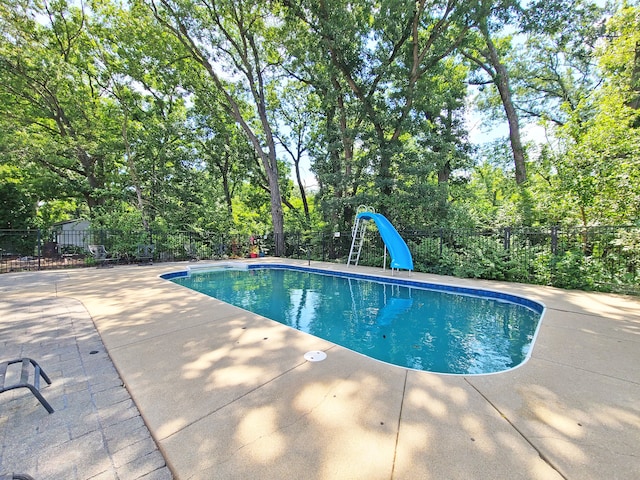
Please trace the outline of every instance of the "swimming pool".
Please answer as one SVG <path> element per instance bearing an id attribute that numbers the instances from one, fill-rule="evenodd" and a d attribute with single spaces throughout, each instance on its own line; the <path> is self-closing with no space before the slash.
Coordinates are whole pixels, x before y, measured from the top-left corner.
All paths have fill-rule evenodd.
<path id="1" fill-rule="evenodd" d="M 533 300 L 497 292 L 423 283 L 401 279 L 392 279 L 284 265 L 253 265 L 244 270 L 220 268 L 199 272 L 175 272 L 161 277 L 189 288 L 379 360 L 406 368 L 449 374 L 481 374 L 501 372 L 516 367 L 526 361 L 533 345 L 544 307 Z"/>

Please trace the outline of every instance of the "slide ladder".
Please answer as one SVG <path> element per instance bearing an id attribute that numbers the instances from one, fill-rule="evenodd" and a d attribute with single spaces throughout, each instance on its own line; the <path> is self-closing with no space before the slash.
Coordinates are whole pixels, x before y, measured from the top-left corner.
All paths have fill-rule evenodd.
<path id="1" fill-rule="evenodd" d="M 376 211 L 371 207 L 360 205 L 357 209 L 352 230 L 352 240 L 348 259 L 347 266 L 351 265 L 352 260 L 354 261 L 354 265 L 358 265 L 367 229 L 368 219 L 362 218 L 357 214 L 368 211 L 372 212 Z M 357 246 L 357 253 L 356 250 L 356 244 Z"/>

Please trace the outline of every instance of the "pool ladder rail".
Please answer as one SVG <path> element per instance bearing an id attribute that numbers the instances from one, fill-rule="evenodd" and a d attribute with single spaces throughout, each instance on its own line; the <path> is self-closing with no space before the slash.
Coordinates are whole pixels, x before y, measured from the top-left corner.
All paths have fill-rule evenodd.
<path id="1" fill-rule="evenodd" d="M 348 259 L 347 266 L 351 265 L 352 260 L 355 260 L 353 265 L 357 266 L 359 261 L 367 229 L 368 219 L 360 218 L 358 214 L 364 212 L 368 212 L 375 213 L 375 209 L 369 206 L 361 205 L 357 208 L 352 231 L 352 240 Z M 356 243 L 358 243 L 357 254 L 355 250 Z"/>

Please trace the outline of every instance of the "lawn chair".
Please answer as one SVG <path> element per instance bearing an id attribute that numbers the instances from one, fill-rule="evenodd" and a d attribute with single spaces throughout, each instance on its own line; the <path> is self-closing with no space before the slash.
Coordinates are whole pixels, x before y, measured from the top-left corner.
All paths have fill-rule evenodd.
<path id="1" fill-rule="evenodd" d="M 97 267 L 112 267 L 114 262 L 118 260 L 118 258 L 110 255 L 105 249 L 104 245 L 89 245 L 88 247 L 89 251 L 94 258 L 97 264 Z"/>
<path id="2" fill-rule="evenodd" d="M 21 388 L 28 388 L 34 396 L 38 399 L 41 404 L 50 414 L 55 411 L 40 392 L 40 378 L 44 379 L 47 384 L 51 384 L 51 380 L 41 368 L 39 364 L 34 360 L 29 358 L 21 358 L 0 363 L 0 393 L 11 390 Z M 18 381 L 14 380 L 14 376 L 7 373 L 8 367 L 14 364 L 21 364 L 21 372 Z M 30 367 L 33 367 L 33 382 L 29 381 L 30 375 Z"/>
<path id="3" fill-rule="evenodd" d="M 150 265 L 153 260 L 153 256 L 155 249 L 155 245 L 138 245 L 137 249 L 136 258 L 138 262 L 138 265 Z"/>

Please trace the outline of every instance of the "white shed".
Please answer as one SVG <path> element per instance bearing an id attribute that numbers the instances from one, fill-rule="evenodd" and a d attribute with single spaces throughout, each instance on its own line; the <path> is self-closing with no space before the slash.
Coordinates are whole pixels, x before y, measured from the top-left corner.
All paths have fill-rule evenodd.
<path id="1" fill-rule="evenodd" d="M 81 249 L 85 252 L 88 247 L 90 236 L 90 224 L 89 220 L 77 219 L 63 222 L 59 222 L 54 225 L 57 247 L 59 253 L 65 253 L 65 250 L 74 249 Z"/>

